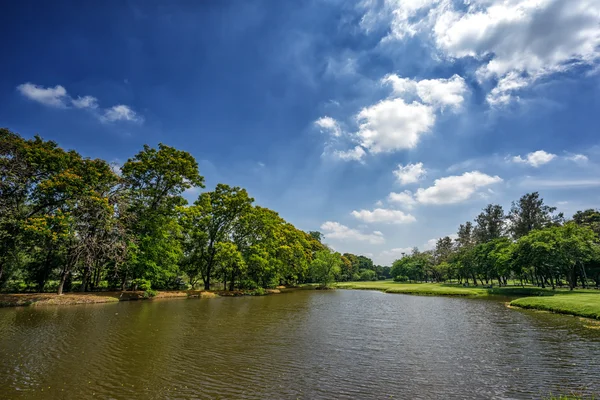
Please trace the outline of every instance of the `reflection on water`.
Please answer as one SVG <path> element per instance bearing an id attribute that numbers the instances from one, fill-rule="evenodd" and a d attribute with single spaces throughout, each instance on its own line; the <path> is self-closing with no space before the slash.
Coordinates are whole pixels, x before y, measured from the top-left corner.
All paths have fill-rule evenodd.
<path id="1" fill-rule="evenodd" d="M 600 393 L 600 330 L 586 329 L 579 319 L 565 316 L 510 310 L 500 301 L 391 295 L 375 291 L 299 291 L 281 295 L 261 297 L 135 302 L 83 306 L 0 309 L 0 397 L 10 399 L 130 399 L 134 398 L 155 399 L 229 398 L 236 399 L 296 398 L 317 399 L 345 398 L 372 399 L 392 398 L 431 399 L 529 398 L 574 391 Z"/>

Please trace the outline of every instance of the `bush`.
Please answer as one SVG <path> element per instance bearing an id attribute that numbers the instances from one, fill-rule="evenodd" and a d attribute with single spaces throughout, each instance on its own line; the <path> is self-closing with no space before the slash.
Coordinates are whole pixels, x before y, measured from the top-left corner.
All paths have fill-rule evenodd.
<path id="1" fill-rule="evenodd" d="M 135 279 L 131 281 L 131 285 L 134 291 L 135 290 L 139 290 L 146 291 L 151 290 L 151 283 L 149 280 L 143 279 Z"/>
<path id="2" fill-rule="evenodd" d="M 249 292 L 248 294 L 254 296 L 259 296 L 266 295 L 267 293 L 267 292 L 264 288 L 260 288 L 260 287 Z"/>
<path id="3" fill-rule="evenodd" d="M 158 293 L 158 291 L 151 289 L 146 289 L 143 294 L 143 298 L 146 298 L 144 299 L 155 297 Z"/>
<path id="4" fill-rule="evenodd" d="M 359 271 L 360 273 L 360 281 L 375 281 L 377 280 L 377 276 L 374 270 L 364 269 Z"/>
<path id="5" fill-rule="evenodd" d="M 409 278 L 407 276 L 399 275 L 393 278 L 395 279 L 392 279 L 396 282 L 405 282 L 409 281 Z"/>
<path id="6" fill-rule="evenodd" d="M 244 279 L 240 281 L 239 286 L 241 289 L 248 290 L 253 290 L 258 289 L 258 286 L 256 282 L 250 279 Z"/>

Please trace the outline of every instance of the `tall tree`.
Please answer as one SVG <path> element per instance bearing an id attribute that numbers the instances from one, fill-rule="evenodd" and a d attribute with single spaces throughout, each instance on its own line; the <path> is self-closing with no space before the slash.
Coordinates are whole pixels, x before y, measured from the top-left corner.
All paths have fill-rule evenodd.
<path id="1" fill-rule="evenodd" d="M 563 214 L 552 215 L 556 211 L 556 207 L 552 207 L 545 205 L 543 199 L 540 197 L 538 192 L 534 192 L 523 195 L 517 203 L 513 202 L 508 218 L 509 224 L 509 230 L 513 237 L 517 239 L 527 234 L 533 230 L 559 224 L 563 221 Z"/>
<path id="2" fill-rule="evenodd" d="M 176 218 L 177 207 L 187 204 L 181 193 L 193 187 L 204 187 L 204 178 L 199 174 L 197 162 L 191 154 L 160 143 L 157 149 L 145 145 L 142 151 L 125 163 L 121 170 L 124 183 L 129 199 L 132 213 L 136 215 L 135 224 L 130 228 L 138 237 L 137 253 L 132 270 L 133 277 L 151 280 L 155 285 L 165 286 L 176 276 L 182 251 L 178 238 L 180 231 Z"/>
<path id="3" fill-rule="evenodd" d="M 490 204 L 483 209 L 483 210 L 475 219 L 475 225 L 473 233 L 475 241 L 479 243 L 484 243 L 501 237 L 504 233 L 505 215 L 502 206 L 498 205 Z"/>

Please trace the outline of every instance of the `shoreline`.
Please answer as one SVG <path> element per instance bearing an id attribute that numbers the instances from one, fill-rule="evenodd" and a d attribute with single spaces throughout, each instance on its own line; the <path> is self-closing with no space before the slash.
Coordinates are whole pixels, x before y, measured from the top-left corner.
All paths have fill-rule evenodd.
<path id="1" fill-rule="evenodd" d="M 489 288 L 477 287 L 464 287 L 456 285 L 450 285 L 427 283 L 418 283 L 410 284 L 387 281 L 377 282 L 352 282 L 335 284 L 337 288 L 351 290 L 376 290 L 386 293 L 425 296 L 437 296 L 471 298 L 481 298 L 497 296 L 512 297 L 513 299 L 507 303 L 509 307 L 550 312 L 556 314 L 570 315 L 596 321 L 600 320 L 600 291 L 592 289 L 582 289 L 571 291 L 564 289 L 544 289 L 536 287 L 522 287 L 518 286 Z"/>
<path id="2" fill-rule="evenodd" d="M 281 293 L 283 288 L 276 289 L 265 289 L 264 293 L 259 294 L 252 291 L 220 291 L 216 290 L 210 291 L 201 290 L 169 291 L 160 291 L 154 296 L 150 297 L 144 296 L 144 291 L 128 291 L 67 293 L 60 295 L 53 293 L 18 293 L 12 294 L 6 293 L 0 294 L 0 308 L 34 306 L 80 305 L 83 304 L 100 304 L 115 303 L 127 301 L 139 301 L 173 299 L 204 299 L 220 297 L 235 297 L 265 295 L 277 294 Z"/>

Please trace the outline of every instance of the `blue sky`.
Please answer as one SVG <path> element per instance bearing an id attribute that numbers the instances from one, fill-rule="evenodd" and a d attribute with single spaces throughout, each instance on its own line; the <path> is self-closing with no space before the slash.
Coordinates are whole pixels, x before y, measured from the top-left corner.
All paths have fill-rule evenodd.
<path id="1" fill-rule="evenodd" d="M 322 230 L 333 249 L 371 255 L 377 263 L 388 264 L 410 247 L 428 248 L 435 238 L 451 234 L 491 201 L 509 209 L 511 201 L 530 191 L 536 191 L 566 214 L 600 205 L 600 0 L 445 0 L 363 1 L 313 0 L 297 1 L 230 1 L 192 2 L 125 1 L 115 2 L 20 1 L 5 5 L 0 16 L 3 61 L 0 65 L 0 124 L 29 138 L 36 133 L 89 156 L 122 163 L 146 144 L 162 142 L 188 151 L 195 155 L 210 190 L 218 181 L 247 188 L 259 204 L 273 209 L 303 230 Z M 192 201 L 198 192 L 190 191 L 185 195 Z"/>

